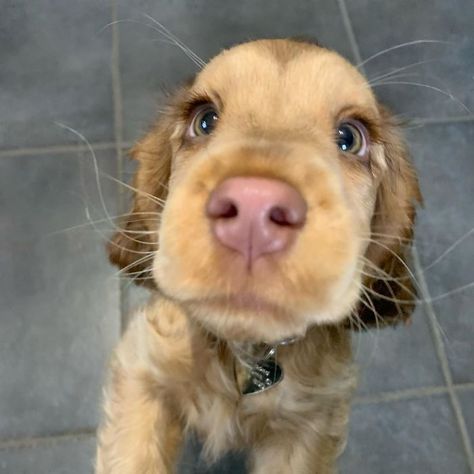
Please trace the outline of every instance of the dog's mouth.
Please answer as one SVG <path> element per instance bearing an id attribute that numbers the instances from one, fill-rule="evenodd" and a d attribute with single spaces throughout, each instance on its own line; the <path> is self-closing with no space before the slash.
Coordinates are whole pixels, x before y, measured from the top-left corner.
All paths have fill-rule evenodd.
<path id="1" fill-rule="evenodd" d="M 278 302 L 250 292 L 239 292 L 226 295 L 220 295 L 203 298 L 188 300 L 184 302 L 193 317 L 197 318 L 201 325 L 211 332 L 221 337 L 232 340 L 241 341 L 268 342 L 284 339 L 290 337 L 303 335 L 307 329 L 304 319 L 298 317 L 295 311 L 282 305 Z"/>
<path id="2" fill-rule="evenodd" d="M 237 293 L 225 296 L 219 296 L 206 300 L 205 304 L 217 308 L 221 309 L 225 312 L 233 311 L 246 312 L 254 314 L 266 314 L 279 315 L 287 312 L 284 308 L 276 303 L 251 293 Z"/>

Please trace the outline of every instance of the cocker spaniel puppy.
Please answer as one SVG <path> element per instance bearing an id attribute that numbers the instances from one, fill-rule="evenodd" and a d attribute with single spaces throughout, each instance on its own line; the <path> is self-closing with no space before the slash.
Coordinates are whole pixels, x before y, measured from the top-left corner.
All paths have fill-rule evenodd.
<path id="1" fill-rule="evenodd" d="M 97 474 L 161 474 L 174 472 L 183 434 L 192 429 L 203 442 L 205 456 L 212 461 L 231 448 L 249 451 L 249 472 L 255 474 L 334 473 L 336 459 L 344 447 L 351 395 L 356 381 L 351 355 L 350 330 L 392 324 L 411 316 L 415 291 L 406 262 L 419 193 L 417 179 L 396 123 L 378 102 L 364 77 L 337 53 L 308 42 L 295 40 L 262 40 L 236 46 L 219 54 L 189 83 L 174 94 L 166 112 L 131 152 L 138 165 L 134 183 L 136 190 L 132 211 L 109 245 L 110 259 L 127 273 L 152 287 L 154 296 L 148 305 L 136 313 L 113 356 L 105 396 L 105 416 L 98 435 Z"/>

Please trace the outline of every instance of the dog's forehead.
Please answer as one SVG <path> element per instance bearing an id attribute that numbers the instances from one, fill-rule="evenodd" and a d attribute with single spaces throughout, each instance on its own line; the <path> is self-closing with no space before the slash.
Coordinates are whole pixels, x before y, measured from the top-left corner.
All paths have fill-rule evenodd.
<path id="1" fill-rule="evenodd" d="M 347 61 L 335 52 L 307 43 L 288 40 L 262 40 L 240 45 L 225 51 L 214 58 L 197 77 L 194 84 L 194 88 L 218 95 L 226 107 L 239 111 L 251 111 L 255 114 L 272 115 L 279 112 L 288 115 L 303 114 L 313 112 L 319 116 L 326 115 L 330 117 L 338 114 L 340 110 L 350 107 L 368 109 L 377 111 L 376 101 L 364 77 Z"/>

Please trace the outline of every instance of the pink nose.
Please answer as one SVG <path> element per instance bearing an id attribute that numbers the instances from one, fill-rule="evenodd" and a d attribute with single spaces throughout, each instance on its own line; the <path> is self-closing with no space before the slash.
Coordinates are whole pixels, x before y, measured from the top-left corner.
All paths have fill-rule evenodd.
<path id="1" fill-rule="evenodd" d="M 207 205 L 207 214 L 211 221 L 213 231 L 218 240 L 225 246 L 240 253 L 245 258 L 249 267 L 260 255 L 278 252 L 287 248 L 295 238 L 300 228 L 304 225 L 306 214 L 306 204 L 299 192 L 290 185 L 278 180 L 255 177 L 233 177 L 225 180 L 213 191 Z"/>

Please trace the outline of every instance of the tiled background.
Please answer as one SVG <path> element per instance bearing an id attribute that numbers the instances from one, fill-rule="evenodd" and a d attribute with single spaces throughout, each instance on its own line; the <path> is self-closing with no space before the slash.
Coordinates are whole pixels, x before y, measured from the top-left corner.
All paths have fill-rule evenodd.
<path id="1" fill-rule="evenodd" d="M 443 41 L 420 43 L 391 51 L 363 65 L 370 79 L 414 63 L 375 90 L 400 115 L 413 121 L 406 131 L 420 175 L 426 202 L 418 226 L 416 271 L 428 302 L 418 308 L 411 326 L 356 336 L 354 345 L 361 368 L 361 385 L 354 406 L 348 446 L 339 464 L 342 474 L 473 473 L 472 443 L 474 432 L 474 288 L 443 296 L 448 292 L 473 282 L 474 235 L 468 234 L 474 223 L 474 94 L 474 4 L 472 0 L 298 0 L 294 1 L 152 0 L 2 0 L 0 16 L 0 472 L 11 474 L 79 474 L 92 472 L 94 438 L 104 366 L 129 309 L 142 296 L 128 286 L 107 263 L 102 242 L 113 228 L 105 217 L 121 212 L 124 193 L 108 176 L 127 177 L 124 150 L 140 135 L 157 109 L 162 91 L 195 72 L 195 66 L 178 48 L 167 41 L 147 14 L 157 19 L 205 59 L 234 42 L 259 37 L 308 35 L 335 49 L 356 63 L 398 43 L 425 40 Z M 182 462 L 182 473 L 245 473 L 238 459 L 232 458 L 206 472 L 195 461 L 196 444 L 190 443 Z M 75 128 L 92 143 L 102 174 L 99 180 L 108 213 L 102 207 L 90 152 L 82 139 L 56 122 Z M 442 254 L 464 235 L 464 240 L 446 255 Z"/>

